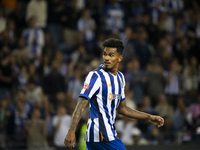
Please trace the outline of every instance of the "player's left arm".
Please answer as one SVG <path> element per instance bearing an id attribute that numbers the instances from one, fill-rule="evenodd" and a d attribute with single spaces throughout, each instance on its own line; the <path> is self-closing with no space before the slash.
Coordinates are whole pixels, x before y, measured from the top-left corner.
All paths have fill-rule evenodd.
<path id="1" fill-rule="evenodd" d="M 149 121 L 151 123 L 157 126 L 158 127 L 160 127 L 164 125 L 164 119 L 162 117 L 153 115 L 146 113 L 133 109 L 132 109 L 126 105 L 126 101 L 124 100 L 125 101 L 121 101 L 118 107 L 118 113 L 130 118 L 139 119 L 145 119 Z"/>

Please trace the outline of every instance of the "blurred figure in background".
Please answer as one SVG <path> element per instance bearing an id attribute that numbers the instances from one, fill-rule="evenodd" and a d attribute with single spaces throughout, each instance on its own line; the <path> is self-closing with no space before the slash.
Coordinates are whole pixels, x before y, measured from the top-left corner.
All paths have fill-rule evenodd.
<path id="1" fill-rule="evenodd" d="M 35 24 L 37 26 L 35 27 L 41 28 L 45 28 L 47 24 L 46 25 L 47 21 L 47 4 L 46 0 L 32 0 L 28 3 L 27 7 L 26 16 L 26 20 L 29 21 L 32 16 L 34 16 L 36 20 Z"/>
<path id="2" fill-rule="evenodd" d="M 2 53 L 2 56 L 0 62 L 0 91 L 8 90 L 11 91 L 12 87 L 12 82 L 13 78 L 12 75 L 11 60 L 10 53 Z"/>
<path id="3" fill-rule="evenodd" d="M 95 32 L 96 26 L 95 22 L 93 18 L 91 18 L 90 11 L 91 10 L 85 9 L 82 13 L 82 17 L 78 20 L 77 25 L 78 30 L 81 34 L 83 37 L 84 45 L 85 45 L 89 48 L 90 48 L 89 52 L 92 52 L 93 53 L 92 49 L 91 49 L 93 45 L 95 41 Z"/>
<path id="4" fill-rule="evenodd" d="M 65 145 L 63 141 L 64 141 L 66 135 L 65 132 L 69 129 L 71 120 L 71 116 L 69 115 L 67 115 L 67 110 L 65 106 L 61 105 L 60 106 L 59 104 L 58 109 L 57 115 L 53 116 L 52 120 L 53 126 L 55 130 L 54 137 L 54 145 L 55 145 L 57 150 L 66 149 Z"/>
<path id="5" fill-rule="evenodd" d="M 159 96 L 159 100 L 157 105 L 155 107 L 155 112 L 159 115 L 163 117 L 168 116 L 173 117 L 174 112 L 173 109 L 172 105 L 169 104 L 165 95 L 163 94 Z"/>
<path id="6" fill-rule="evenodd" d="M 44 94 L 45 94 L 49 96 L 49 99 L 52 104 L 54 104 L 55 108 L 57 105 L 56 96 L 58 92 L 65 92 L 66 90 L 65 78 L 61 75 L 59 71 L 60 67 L 60 64 L 58 60 L 54 59 L 52 62 L 52 69 L 50 74 L 44 77 L 43 83 L 42 88 L 43 86 Z"/>
<path id="7" fill-rule="evenodd" d="M 26 96 L 29 102 L 31 102 L 34 106 L 35 107 L 39 108 L 41 107 L 43 92 L 41 87 L 40 86 L 36 86 L 36 83 L 34 79 L 30 79 L 28 82 L 26 90 Z"/>
<path id="8" fill-rule="evenodd" d="M 31 119 L 27 120 L 24 121 L 25 129 L 27 132 L 27 144 L 28 150 L 46 150 L 47 148 L 47 137 L 46 139 L 47 132 L 47 128 L 46 123 L 45 121 L 41 119 L 41 113 L 40 109 L 36 108 L 33 109 L 33 110 Z"/>
<path id="9" fill-rule="evenodd" d="M 28 21 L 28 27 L 23 31 L 22 35 L 25 41 L 26 46 L 28 51 L 30 51 L 32 55 L 31 55 L 29 59 L 35 62 L 40 61 L 42 53 L 42 49 L 44 45 L 44 35 L 43 31 L 39 28 L 37 28 L 35 24 L 36 24 L 36 18 L 33 16 L 31 16 Z M 37 58 L 36 59 L 36 60 L 33 59 Z"/>
<path id="10" fill-rule="evenodd" d="M 145 145 L 149 145 L 149 141 L 142 137 L 142 134 L 140 130 L 141 129 L 135 128 L 133 129 L 131 130 L 133 131 L 129 131 L 132 133 L 132 137 L 133 139 L 131 144 L 134 145 L 141 145 L 139 146 Z"/>
<path id="11" fill-rule="evenodd" d="M 178 69 L 178 63 L 176 59 L 175 59 L 170 63 L 170 67 L 169 70 L 165 71 L 164 72 L 164 77 L 165 77 L 167 82 L 165 88 L 165 95 L 166 93 L 168 103 L 174 107 L 176 106 L 176 98 L 180 92 L 180 81 Z"/>

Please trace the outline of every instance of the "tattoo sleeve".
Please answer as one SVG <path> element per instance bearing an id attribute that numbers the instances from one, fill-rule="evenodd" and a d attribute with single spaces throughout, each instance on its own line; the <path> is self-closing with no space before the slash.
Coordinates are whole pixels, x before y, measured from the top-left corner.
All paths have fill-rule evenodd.
<path id="1" fill-rule="evenodd" d="M 123 104 L 125 109 L 127 112 L 140 114 L 141 112 L 134 109 L 132 109 L 125 104 L 127 103 L 125 103 Z"/>
<path id="2" fill-rule="evenodd" d="M 80 121 L 81 118 L 84 110 L 88 103 L 88 100 L 86 98 L 80 97 L 79 98 L 79 99 L 75 109 L 72 116 L 72 120 L 70 126 L 70 130 L 75 131 L 79 121 Z"/>
<path id="3" fill-rule="evenodd" d="M 119 109 L 119 113 L 125 116 L 130 118 L 141 119 L 147 119 L 150 115 L 146 113 L 138 111 L 139 110 L 132 109 L 126 105 L 126 102 L 125 101 L 121 103 L 119 107 L 121 107 Z"/>

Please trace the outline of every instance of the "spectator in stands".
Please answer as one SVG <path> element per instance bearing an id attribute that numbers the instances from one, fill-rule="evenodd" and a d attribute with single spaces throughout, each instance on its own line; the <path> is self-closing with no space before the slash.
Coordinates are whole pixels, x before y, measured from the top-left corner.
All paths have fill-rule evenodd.
<path id="1" fill-rule="evenodd" d="M 72 78 L 69 79 L 68 88 L 68 92 L 72 94 L 72 99 L 77 102 L 78 100 L 79 95 L 78 92 L 79 94 L 81 90 L 83 85 L 81 73 L 79 70 L 75 70 Z"/>
<path id="2" fill-rule="evenodd" d="M 137 37 L 135 41 L 134 42 L 134 54 L 140 63 L 140 67 L 143 71 L 144 70 L 147 64 L 151 59 L 153 56 L 155 52 L 153 46 L 147 42 L 148 36 L 147 32 L 146 31 L 143 27 L 138 27 L 137 32 L 136 30 L 137 34 Z"/>
<path id="3" fill-rule="evenodd" d="M 27 131 L 27 144 L 28 150 L 43 150 L 47 149 L 47 139 L 46 137 L 47 133 L 47 129 L 46 122 L 44 120 L 40 119 L 41 115 L 41 112 L 39 108 L 34 108 L 33 110 L 31 119 L 27 120 L 24 121 L 25 130 Z"/>
<path id="4" fill-rule="evenodd" d="M 164 94 L 165 84 L 166 84 L 166 80 L 163 75 L 163 70 L 161 66 L 157 63 L 153 63 L 150 70 L 148 70 L 146 74 L 147 82 L 147 94 L 151 97 L 152 101 L 152 105 L 155 106 L 158 102 L 158 97 L 162 94 Z"/>
<path id="5" fill-rule="evenodd" d="M 132 138 L 133 136 L 132 145 L 140 145 L 140 146 L 144 145 L 146 145 L 144 146 L 149 145 L 149 141 L 142 137 L 142 134 L 140 130 L 141 129 L 135 128 L 133 129 L 131 129 L 133 130 L 129 132 L 132 132 Z"/>
<path id="6" fill-rule="evenodd" d="M 7 26 L 4 32 L 5 32 L 6 35 L 7 33 L 7 42 L 8 46 L 12 49 L 16 48 L 17 43 L 17 39 L 16 26 L 14 21 L 10 19 L 10 20 L 7 21 Z"/>
<path id="7" fill-rule="evenodd" d="M 63 91 L 61 92 L 65 92 L 66 90 L 65 78 L 59 73 L 60 65 L 59 61 L 55 59 L 52 62 L 52 68 L 51 72 L 48 76 L 44 77 L 43 85 L 42 85 L 44 92 L 44 94 L 48 95 L 49 97 L 50 102 L 54 104 L 56 107 L 57 103 L 56 98 L 57 93 Z"/>
<path id="8" fill-rule="evenodd" d="M 168 116 L 173 117 L 173 113 L 174 113 L 172 105 L 168 104 L 168 102 L 166 96 L 163 94 L 159 96 L 159 100 L 157 105 L 155 107 L 155 112 L 159 114 L 158 115 L 162 116 L 163 117 Z"/>
<path id="9" fill-rule="evenodd" d="M 29 58 L 31 58 L 32 53 L 26 48 L 25 44 L 25 40 L 23 38 L 19 38 L 18 41 L 17 47 L 12 51 L 12 54 L 15 60 L 16 60 L 16 64 L 19 66 L 25 65 L 26 63 L 26 66 L 29 62 Z"/>
<path id="10" fill-rule="evenodd" d="M 21 102 L 20 105 L 23 105 L 23 110 L 21 115 L 23 118 L 24 119 L 29 119 L 31 116 L 33 108 L 34 108 L 32 103 L 29 102 L 26 97 L 26 91 L 21 89 L 20 88 L 17 92 L 17 98 L 16 96 L 17 101 L 20 101 Z"/>
<path id="11" fill-rule="evenodd" d="M 28 82 L 28 73 L 27 68 L 24 64 L 20 69 L 20 73 L 18 75 L 18 88 L 25 90 L 26 87 Z"/>
<path id="12" fill-rule="evenodd" d="M 26 15 L 26 19 L 29 23 L 29 21 L 34 15 L 35 19 L 35 26 L 39 28 L 46 28 L 47 18 L 47 4 L 46 0 L 32 0 L 28 3 L 27 8 Z"/>
<path id="13" fill-rule="evenodd" d="M 163 140 L 163 138 L 161 134 L 159 129 L 154 126 L 151 126 L 150 131 L 148 138 L 148 140 L 150 145 L 157 145 L 162 144 Z"/>
<path id="14" fill-rule="evenodd" d="M 142 97 L 144 93 L 144 91 L 143 87 L 146 80 L 144 77 L 144 71 L 140 69 L 140 64 L 137 59 L 134 59 L 129 62 L 129 63 L 133 63 L 132 64 L 131 70 L 126 73 L 127 76 L 129 76 L 127 81 L 130 82 L 130 86 L 129 88 L 131 91 L 132 89 L 134 93 L 134 97 L 135 103 L 136 105 L 140 103 L 141 103 Z"/>
<path id="15" fill-rule="evenodd" d="M 14 20 L 15 24 L 17 25 L 17 29 L 16 31 L 18 36 L 20 36 L 21 32 L 21 30 L 25 28 L 26 25 L 25 20 L 25 14 L 24 9 L 26 9 L 25 7 L 27 6 L 22 3 L 24 2 L 18 1 L 17 0 L 16 6 L 12 12 L 8 15 L 8 18 Z"/>
<path id="16" fill-rule="evenodd" d="M 167 145 L 172 144 L 173 144 L 175 140 L 175 136 L 174 129 L 172 122 L 172 118 L 169 116 L 164 117 L 165 119 L 165 125 L 161 130 L 161 134 L 163 137 L 163 144 Z"/>
<path id="17" fill-rule="evenodd" d="M 173 119 L 172 121 L 174 129 L 175 134 L 174 134 L 176 137 L 176 141 L 177 143 L 181 143 L 182 141 L 182 136 L 184 128 L 185 126 L 186 128 L 185 121 L 186 123 L 186 118 L 189 110 L 184 101 L 183 96 L 182 98 L 181 96 L 177 98 L 177 107 L 175 111 L 174 116 L 172 119 Z"/>
<path id="18" fill-rule="evenodd" d="M 119 136 L 122 141 L 125 145 L 131 145 L 132 137 L 132 132 L 130 132 L 136 128 L 137 120 L 132 120 L 126 117 L 122 116 L 122 119 L 117 121 L 116 122 L 116 129 L 119 134 Z"/>
<path id="19" fill-rule="evenodd" d="M 0 34 L 3 33 L 6 28 L 6 19 L 4 15 L 4 12 L 2 8 L 0 8 Z"/>
<path id="20" fill-rule="evenodd" d="M 71 120 L 71 116 L 69 115 L 67 115 L 67 110 L 65 106 L 61 105 L 59 105 L 58 108 L 57 116 L 56 114 L 52 119 L 52 122 L 55 130 L 54 141 L 54 145 L 55 145 L 57 150 L 60 150 L 61 148 L 66 149 L 65 145 L 63 141 L 63 140 L 65 137 L 65 131 L 67 131 L 69 129 Z"/>
<path id="21" fill-rule="evenodd" d="M 111 0 L 109 1 L 110 3 L 104 6 L 103 10 L 102 10 L 104 14 L 103 14 L 105 25 L 105 27 L 102 27 L 107 31 L 109 32 L 120 33 L 118 32 L 124 29 L 124 24 L 123 20 L 125 16 L 124 10 L 121 4 L 116 0 Z"/>
<path id="22" fill-rule="evenodd" d="M 154 114 L 155 113 L 154 108 L 153 106 L 152 108 L 151 102 L 151 98 L 147 95 L 143 97 L 142 102 L 142 109 L 144 112 Z"/>
<path id="23" fill-rule="evenodd" d="M 52 68 L 51 67 L 50 56 L 47 54 L 45 54 L 42 58 L 40 65 L 38 66 L 38 70 L 37 70 L 40 76 L 40 78 L 43 82 L 44 77 L 45 77 L 50 74 Z"/>
<path id="24" fill-rule="evenodd" d="M 33 107 L 39 108 L 41 107 L 43 92 L 41 86 L 36 86 L 36 83 L 34 79 L 29 79 L 26 90 L 26 96 L 27 100 L 33 104 L 35 106 Z"/>
<path id="25" fill-rule="evenodd" d="M 78 20 L 77 25 L 78 30 L 81 34 L 83 36 L 84 44 L 87 46 L 91 44 L 93 45 L 95 41 L 95 32 L 96 26 L 95 22 L 93 18 L 91 18 L 90 11 L 88 9 L 84 9 L 86 10 L 83 10 L 82 15 L 82 17 Z M 92 53 L 94 52 L 92 51 L 91 51 Z"/>
<path id="26" fill-rule="evenodd" d="M 37 69 L 35 65 L 36 64 L 30 63 L 28 67 L 28 79 L 30 80 L 34 79 L 32 80 L 35 80 L 36 85 L 41 85 L 40 78 L 38 74 Z"/>
<path id="27" fill-rule="evenodd" d="M 42 54 L 42 49 L 44 45 L 44 35 L 43 30 L 40 29 L 35 26 L 36 20 L 37 19 L 33 16 L 29 18 L 28 23 L 28 28 L 24 29 L 23 33 L 22 34 L 23 37 L 25 41 L 26 46 L 29 52 L 30 51 L 32 54 L 32 58 L 29 59 L 35 59 L 36 57 L 36 62 L 39 58 L 39 61 Z"/>
<path id="28" fill-rule="evenodd" d="M 7 52 L 5 53 L 3 52 L 1 56 L 3 56 L 0 59 L 1 59 L 0 62 L 0 91 L 4 90 L 8 90 L 11 91 L 12 89 L 12 79 L 13 81 L 12 72 L 10 55 L 9 51 L 7 54 Z"/>
<path id="29" fill-rule="evenodd" d="M 9 137 L 9 141 L 12 142 L 12 148 L 17 149 L 26 149 L 26 133 L 24 125 L 24 120 L 25 120 L 29 118 L 31 113 L 28 109 L 31 108 L 27 105 L 23 105 L 25 104 L 20 100 L 19 99 L 16 103 L 16 108 L 13 114 L 8 118 L 8 122 L 9 126 L 7 128 Z M 21 91 L 18 92 L 19 93 L 21 92 L 21 96 L 23 94 Z"/>
<path id="30" fill-rule="evenodd" d="M 168 71 L 164 71 L 164 77 L 165 77 L 167 82 L 165 88 L 165 93 L 167 97 L 168 103 L 174 107 L 175 107 L 176 103 L 176 98 L 180 92 L 180 80 L 178 70 L 178 63 L 176 59 L 174 59 L 170 64 L 169 70 Z"/>

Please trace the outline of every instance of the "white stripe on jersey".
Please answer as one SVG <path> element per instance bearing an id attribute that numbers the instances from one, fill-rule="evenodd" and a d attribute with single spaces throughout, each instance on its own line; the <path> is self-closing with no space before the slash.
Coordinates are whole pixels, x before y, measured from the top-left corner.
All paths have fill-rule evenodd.
<path id="1" fill-rule="evenodd" d="M 89 141 L 90 135 L 90 129 L 92 121 L 90 117 L 88 120 L 87 126 L 88 124 L 88 127 L 86 131 L 86 135 L 87 133 L 86 137 L 86 141 Z"/>
<path id="2" fill-rule="evenodd" d="M 123 87 L 121 92 L 121 95 L 122 95 L 122 99 L 124 99 L 125 98 L 125 79 L 124 76 L 122 75 L 122 73 L 118 73 L 121 74 L 122 78 L 120 77 L 120 75 L 119 75 L 119 78 L 122 82 L 123 83 Z M 123 79 L 122 79 L 123 78 Z M 121 84 L 121 83 L 120 84 Z M 121 85 L 120 86 L 121 86 Z"/>
<path id="3" fill-rule="evenodd" d="M 111 141 L 115 139 L 110 125 L 109 125 L 107 116 L 106 115 L 105 111 L 103 111 L 104 109 L 105 108 L 101 109 L 100 110 L 101 114 L 102 114 L 106 129 L 109 141 Z M 107 76 L 109 75 L 102 69 L 100 69 L 100 70 L 103 74 L 108 85 L 110 82 L 107 82 L 111 79 Z M 108 106 L 108 109 L 112 109 L 111 108 L 111 104 L 108 103 L 110 103 L 109 100 L 109 92 L 111 91 L 108 91 L 107 94 L 107 106 L 110 105 L 110 108 Z M 111 113 L 110 114 L 109 112 L 110 118 L 112 116 Z M 100 93 L 102 92 L 101 90 Z M 108 111 L 110 112 L 110 110 Z"/>
<path id="4" fill-rule="evenodd" d="M 118 93 L 120 85 L 118 84 L 117 77 L 117 76 L 121 77 L 117 74 L 116 78 L 115 76 L 114 79 L 114 84 L 118 86 L 115 86 L 115 93 Z M 114 111 L 113 116 L 113 123 L 115 121 L 116 113 L 116 111 Z M 117 108 L 117 105 L 118 101 L 116 99 L 115 104 L 114 110 L 118 109 Z M 117 132 L 115 130 L 115 136 L 117 136 Z"/>
<path id="5" fill-rule="evenodd" d="M 109 113 L 110 119 L 110 123 L 113 124 L 112 116 L 111 111 L 111 102 L 113 101 L 109 100 L 110 93 L 114 94 L 116 93 L 112 93 L 112 86 L 108 86 L 110 87 L 106 87 L 108 88 L 107 93 L 107 105 Z M 108 84 L 112 83 L 111 82 L 110 78 L 108 74 L 108 73 L 103 72 L 103 73 L 105 77 L 105 79 L 107 83 Z"/>
<path id="6" fill-rule="evenodd" d="M 99 118 L 95 118 L 94 121 L 94 142 L 99 142 L 100 141 L 99 132 Z"/>
<path id="7" fill-rule="evenodd" d="M 101 84 L 97 81 L 101 79 L 99 78 L 98 78 L 93 87 L 90 87 L 93 89 L 90 90 L 90 94 L 88 95 L 90 99 L 92 97 L 93 95 L 98 89 L 100 85 Z M 90 72 L 87 77 L 84 83 L 84 85 L 88 85 L 89 84 L 92 77 L 94 73 L 95 73 L 99 76 L 96 72 L 91 72 Z M 82 89 L 80 94 L 83 94 L 84 93 L 86 89 L 82 88 L 84 89 Z"/>

